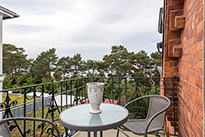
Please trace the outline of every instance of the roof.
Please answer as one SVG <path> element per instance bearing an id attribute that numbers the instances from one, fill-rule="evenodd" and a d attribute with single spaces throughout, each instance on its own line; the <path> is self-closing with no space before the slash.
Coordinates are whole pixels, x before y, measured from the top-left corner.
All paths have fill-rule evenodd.
<path id="1" fill-rule="evenodd" d="M 16 18 L 20 16 L 18 15 L 14 12 L 7 9 L 1 6 L 0 7 L 0 14 L 3 14 L 3 20 L 7 19 Z"/>

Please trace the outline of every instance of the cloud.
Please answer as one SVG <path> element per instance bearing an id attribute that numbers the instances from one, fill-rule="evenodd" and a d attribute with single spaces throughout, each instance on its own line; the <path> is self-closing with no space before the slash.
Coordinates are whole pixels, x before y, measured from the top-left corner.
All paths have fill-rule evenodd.
<path id="1" fill-rule="evenodd" d="M 161 35 L 157 33 L 157 28 L 159 9 L 162 5 L 162 1 L 144 0 L 131 0 L 127 1 L 123 0 L 105 0 L 101 1 L 91 0 L 58 0 L 60 1 L 52 0 L 20 0 L 16 1 L 10 0 L 3 0 L 1 5 L 21 15 L 19 18 L 4 21 L 3 42 L 13 44 L 19 47 L 23 47 L 29 56 L 34 58 L 43 51 L 47 50 L 54 47 L 59 57 L 71 55 L 78 53 L 82 55 L 84 59 L 101 59 L 105 54 L 109 54 L 113 45 L 124 45 L 130 51 L 139 52 L 137 51 L 144 50 L 150 52 L 156 52 L 156 43 L 161 40 Z"/>

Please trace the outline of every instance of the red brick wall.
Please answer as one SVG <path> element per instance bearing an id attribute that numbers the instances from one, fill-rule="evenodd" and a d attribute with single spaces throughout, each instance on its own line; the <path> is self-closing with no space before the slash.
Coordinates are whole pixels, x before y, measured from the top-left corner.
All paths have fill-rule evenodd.
<path id="1" fill-rule="evenodd" d="M 203 42 L 204 38 L 203 31 L 203 9 L 204 5 L 203 0 L 166 0 L 165 5 L 165 19 L 164 42 L 164 47 L 163 70 L 163 76 L 179 76 L 180 78 L 178 85 L 178 90 L 175 91 L 175 97 L 178 98 L 177 106 L 178 110 L 177 112 L 178 120 L 179 127 L 183 137 L 191 137 L 198 136 L 203 137 L 203 92 L 202 94 L 203 86 L 202 78 L 203 76 Z M 174 22 L 174 18 L 171 17 L 170 14 L 174 10 L 182 10 L 182 15 L 179 16 L 185 16 L 185 25 L 183 29 L 171 30 L 170 25 Z M 179 40 L 179 43 L 174 43 L 182 48 L 182 51 L 180 57 L 171 57 L 172 53 L 169 53 L 171 48 L 170 40 Z M 181 14 L 180 12 L 177 13 Z"/>

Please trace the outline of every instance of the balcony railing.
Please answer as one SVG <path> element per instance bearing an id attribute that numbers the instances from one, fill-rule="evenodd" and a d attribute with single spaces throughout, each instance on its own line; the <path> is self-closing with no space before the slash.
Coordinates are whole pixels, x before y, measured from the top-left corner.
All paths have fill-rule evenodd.
<path id="1" fill-rule="evenodd" d="M 176 77 L 163 78 L 155 77 L 157 78 L 141 77 L 133 77 L 135 78 L 127 77 L 109 77 L 105 78 L 101 77 L 82 77 L 84 78 L 79 78 L 49 83 L 40 84 L 3 90 L 0 93 L 5 94 L 1 106 L 2 118 L 14 117 L 18 116 L 28 117 L 48 119 L 56 123 L 59 123 L 58 118 L 59 115 L 62 110 L 79 104 L 88 103 L 86 83 L 91 82 L 101 82 L 105 83 L 104 89 L 104 93 L 103 102 L 110 103 L 116 103 L 123 106 L 128 102 L 135 98 L 146 95 L 156 94 L 160 94 L 160 90 L 164 90 L 164 94 L 168 93 L 171 98 L 172 96 L 173 105 L 172 110 L 167 112 L 172 115 L 174 119 L 174 126 L 176 126 L 175 115 L 176 117 L 175 102 L 174 97 L 176 85 Z M 38 124 L 34 122 L 30 125 L 25 121 L 19 124 L 20 123 L 15 122 L 10 125 L 14 131 L 18 129 L 18 131 L 22 136 L 26 136 L 26 134 L 33 134 L 33 136 L 38 136 L 44 135 L 40 132 L 48 131 L 46 126 L 42 126 L 42 124 Z M 19 98 L 23 98 L 23 103 L 20 103 L 16 100 L 11 100 L 12 94 L 8 94 L 12 91 L 19 92 Z M 62 127 L 59 128 L 62 134 L 66 132 L 67 136 L 72 136 L 72 134 L 76 132 L 68 131 Z M 169 80 L 171 84 L 166 85 L 165 81 Z M 39 127 L 38 131 L 34 129 Z"/>

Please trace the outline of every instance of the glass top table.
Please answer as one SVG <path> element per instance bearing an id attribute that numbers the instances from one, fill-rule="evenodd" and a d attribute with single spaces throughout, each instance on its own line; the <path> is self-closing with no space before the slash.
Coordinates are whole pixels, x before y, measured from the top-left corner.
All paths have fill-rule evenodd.
<path id="1" fill-rule="evenodd" d="M 79 131 L 88 131 L 88 137 L 90 136 L 90 131 L 94 131 L 94 137 L 98 136 L 97 135 L 97 131 L 101 131 L 101 137 L 102 135 L 102 131 L 105 130 L 115 128 L 125 123 L 128 119 L 128 115 L 129 113 L 127 109 L 119 105 L 114 104 L 102 103 L 101 102 L 100 110 L 101 108 L 102 112 L 98 114 L 91 114 L 89 111 L 91 108 L 90 104 L 87 104 L 77 105 L 67 109 L 61 112 L 59 118 L 60 123 L 66 128 Z"/>

